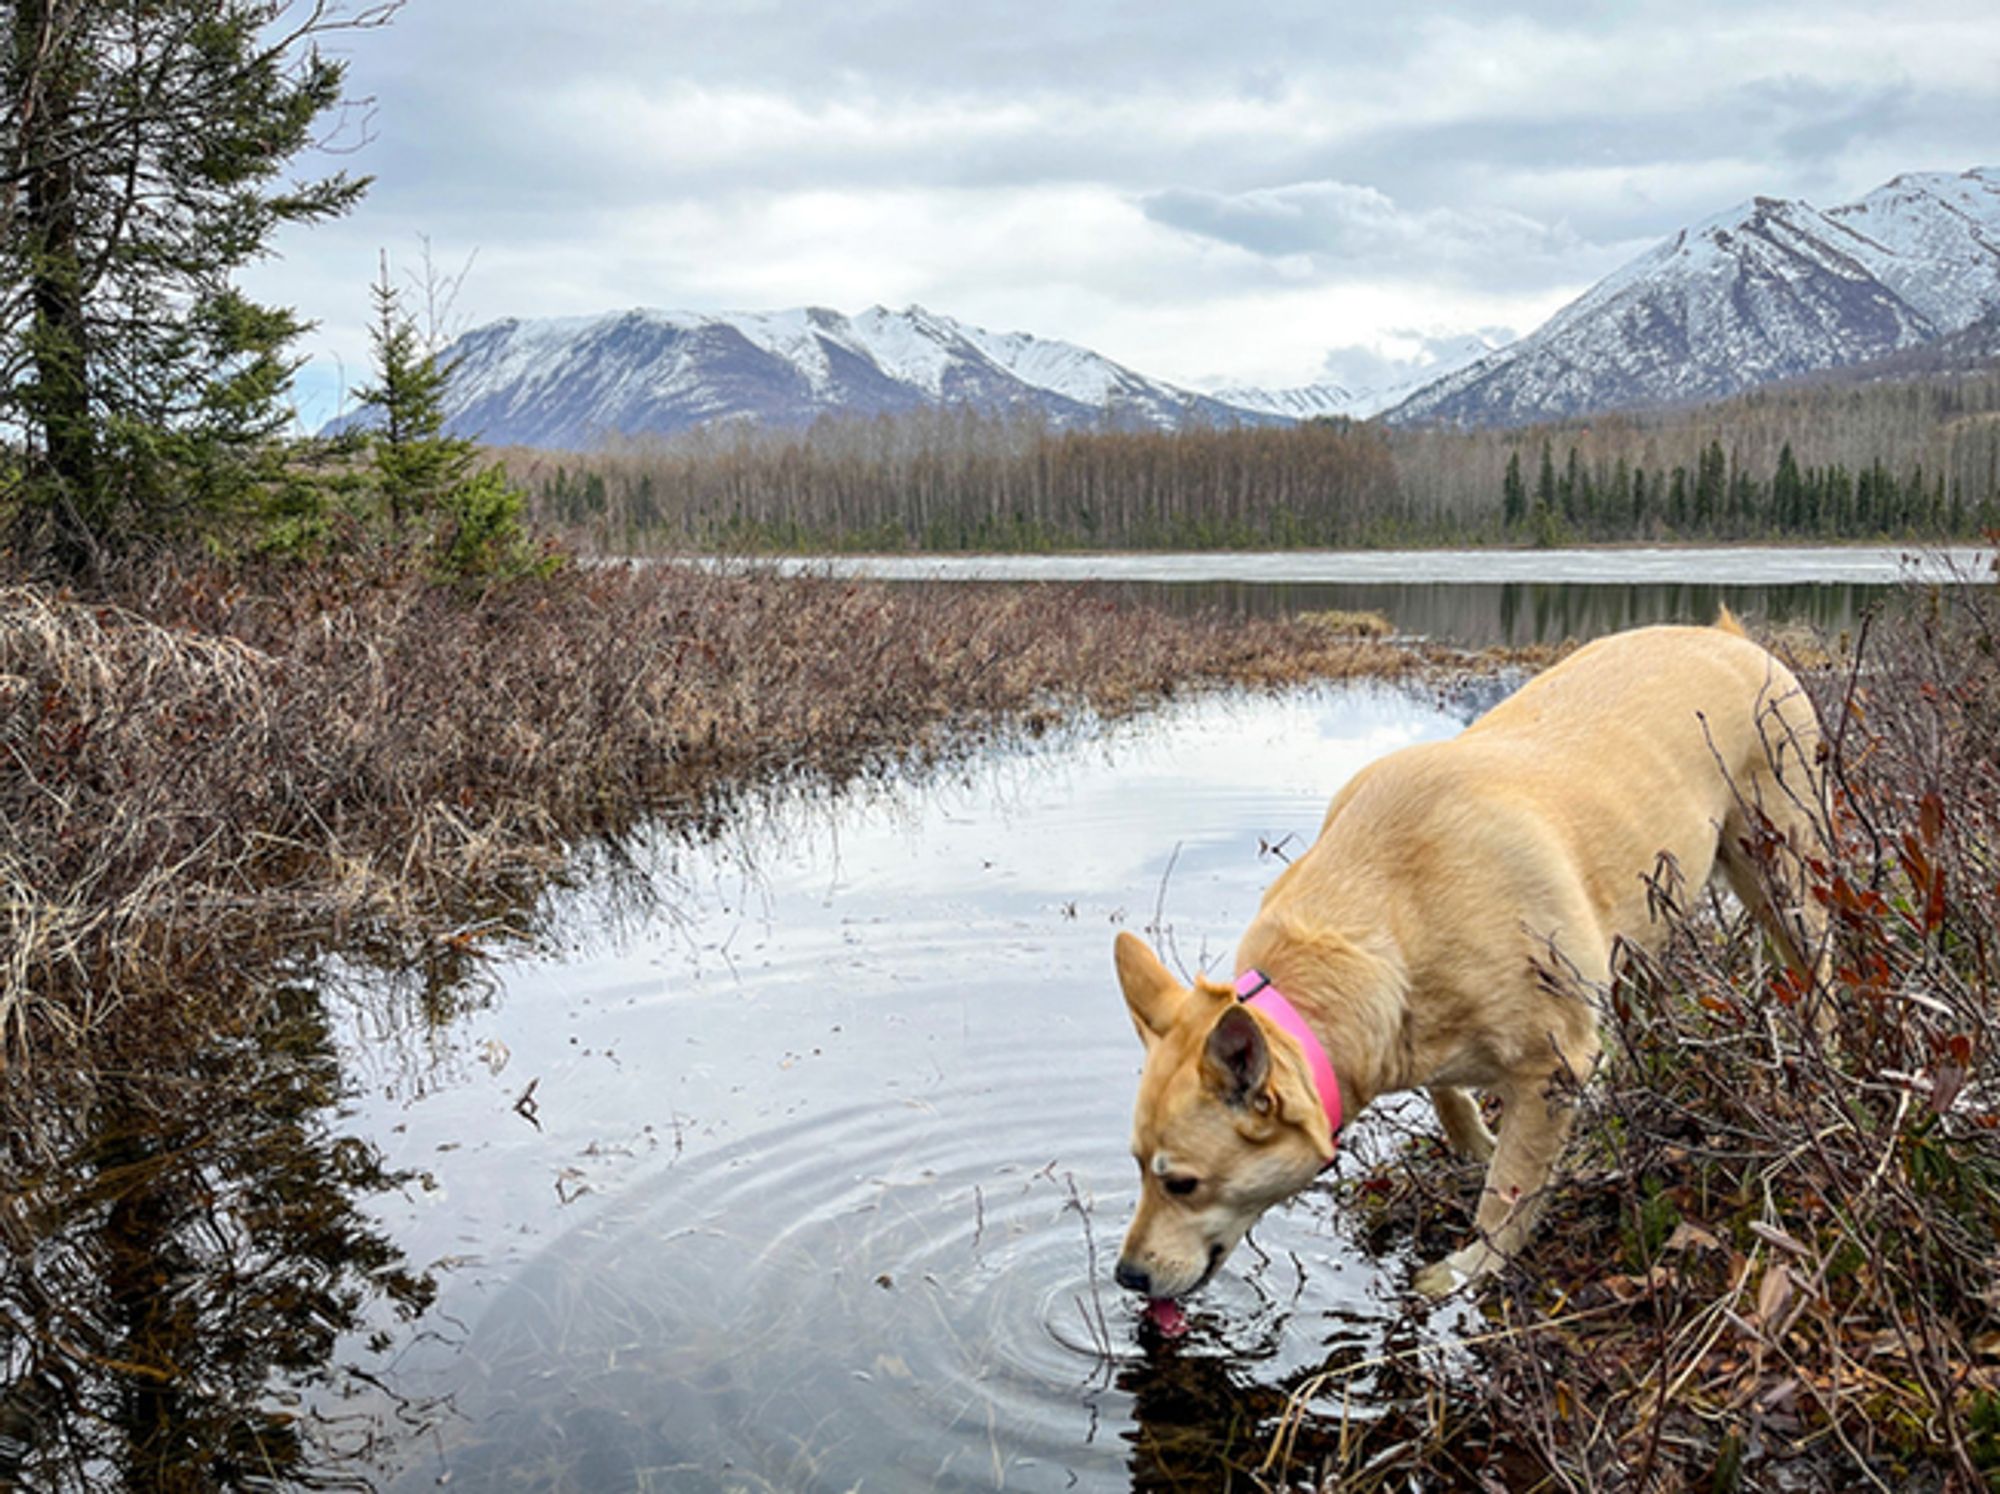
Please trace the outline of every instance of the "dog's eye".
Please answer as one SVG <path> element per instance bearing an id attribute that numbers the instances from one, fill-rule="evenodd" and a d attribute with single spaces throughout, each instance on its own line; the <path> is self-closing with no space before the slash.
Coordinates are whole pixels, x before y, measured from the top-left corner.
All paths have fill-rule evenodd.
<path id="1" fill-rule="evenodd" d="M 1177 1196 L 1184 1196 L 1192 1194 L 1198 1186 L 1199 1180 L 1192 1177 L 1178 1176 L 1165 1179 L 1163 1185 L 1168 1193 Z"/>

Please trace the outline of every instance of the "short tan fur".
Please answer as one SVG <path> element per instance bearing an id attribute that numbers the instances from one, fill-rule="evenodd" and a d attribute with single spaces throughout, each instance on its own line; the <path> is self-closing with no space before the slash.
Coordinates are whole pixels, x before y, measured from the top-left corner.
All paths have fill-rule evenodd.
<path id="1" fill-rule="evenodd" d="M 1725 613 L 1717 627 L 1650 627 L 1598 640 L 1528 683 L 1454 739 L 1400 750 L 1361 770 L 1336 796 L 1314 844 L 1274 881 L 1238 947 L 1236 969 L 1261 968 L 1302 1013 L 1331 1056 L 1348 1122 L 1380 1094 L 1427 1088 L 1453 1146 L 1489 1163 L 1473 1241 L 1418 1273 L 1418 1290 L 1437 1296 L 1489 1275 L 1521 1250 L 1572 1122 L 1574 1097 L 1600 1052 L 1592 993 L 1608 983 L 1618 941 L 1652 949 L 1664 934 L 1648 887 L 1668 857 L 1691 886 L 1719 874 L 1763 924 L 1784 961 L 1807 975 L 1823 938 L 1816 912 L 1790 896 L 1774 907 L 1744 846 L 1760 817 L 1796 846 L 1805 846 L 1818 793 L 1819 725 L 1796 679 Z M 1147 1051 L 1131 1141 L 1143 1175 L 1140 1203 L 1120 1256 L 1118 1280 L 1153 1297 L 1178 1297 L 1203 1285 L 1264 1209 L 1310 1183 L 1334 1146 L 1297 1042 L 1211 981 L 1183 987 L 1136 936 L 1119 934 L 1115 953 L 1120 984 Z M 1505 1104 L 1496 1139 L 1467 1090 L 1493 1091 Z"/>

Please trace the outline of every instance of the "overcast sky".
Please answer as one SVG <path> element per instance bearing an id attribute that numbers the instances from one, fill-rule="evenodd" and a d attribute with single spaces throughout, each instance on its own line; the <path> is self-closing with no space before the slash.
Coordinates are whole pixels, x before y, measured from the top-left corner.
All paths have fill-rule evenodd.
<path id="1" fill-rule="evenodd" d="M 652 306 L 706 311 L 920 304 L 981 326 L 1079 342 L 1150 375 L 1197 387 L 1379 381 L 1450 333 L 1530 329 L 1592 282 L 1667 233 L 1758 193 L 1844 202 L 1900 172 L 2000 164 L 2000 15 L 1993 0 L 1884 4 L 1747 0 L 1541 4 L 1025 0 L 412 0 L 388 29 L 336 38 L 354 95 L 372 98 L 365 141 L 348 129 L 338 164 L 375 176 L 374 191 L 347 220 L 286 235 L 252 287 L 320 322 L 300 396 L 310 421 L 366 369 L 367 288 L 380 249 L 411 272 L 426 236 L 441 269 L 469 268 L 454 310 L 461 323 Z"/>

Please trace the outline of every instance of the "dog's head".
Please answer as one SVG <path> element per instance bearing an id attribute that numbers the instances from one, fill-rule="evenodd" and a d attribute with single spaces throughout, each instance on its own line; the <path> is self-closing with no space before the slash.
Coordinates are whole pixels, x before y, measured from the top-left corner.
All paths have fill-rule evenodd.
<path id="1" fill-rule="evenodd" d="M 1205 1284 L 1263 1211 L 1311 1182 L 1334 1151 L 1333 1133 L 1309 1078 L 1291 1061 L 1279 1062 L 1263 1017 L 1236 1001 L 1230 989 L 1198 978 L 1192 990 L 1179 984 L 1142 940 L 1121 932 L 1114 947 L 1118 974 L 1133 1022 L 1148 1050 L 1135 1109 L 1132 1145 L 1142 1176 L 1139 1206 L 1121 1251 L 1115 1277 L 1121 1285 L 1155 1298 L 1185 1296 Z"/>

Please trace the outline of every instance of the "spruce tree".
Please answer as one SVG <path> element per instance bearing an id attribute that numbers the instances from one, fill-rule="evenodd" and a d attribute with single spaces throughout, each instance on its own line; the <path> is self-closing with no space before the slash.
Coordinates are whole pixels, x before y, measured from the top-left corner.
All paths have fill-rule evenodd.
<path id="1" fill-rule="evenodd" d="M 376 412 L 370 442 L 376 497 L 395 541 L 427 544 L 436 570 L 453 578 L 514 575 L 545 568 L 551 559 L 533 548 L 520 524 L 523 498 L 497 463 L 482 464 L 476 441 L 446 433 L 443 405 L 452 366 L 442 363 L 402 307 L 385 258 L 372 291 L 377 319 L 372 334 L 377 381 L 358 393 L 362 403 Z"/>
<path id="2" fill-rule="evenodd" d="M 1527 498 L 1521 469 L 1519 452 L 1517 448 L 1509 453 L 1503 481 L 1503 523 L 1508 530 L 1518 529 L 1525 520 L 1527 512 Z"/>
<path id="3" fill-rule="evenodd" d="M 469 473 L 477 454 L 474 441 L 444 435 L 443 399 L 450 370 L 424 342 L 412 318 L 402 310 L 385 257 L 372 290 L 376 318 L 371 335 L 377 382 L 357 393 L 361 402 L 378 413 L 371 446 L 377 486 L 392 531 L 399 535 L 430 510 L 441 494 Z"/>
<path id="4" fill-rule="evenodd" d="M 287 163 L 314 141 L 318 121 L 340 103 L 343 67 L 317 48 L 328 33 L 385 23 L 397 0 L 348 13 L 323 0 L 14 0 L 0 26 L 0 410 L 0 424 L 19 433 L 22 464 L 10 501 L 19 542 L 73 573 L 87 570 L 122 542 L 244 499 L 260 480 L 271 437 L 290 415 L 283 402 L 295 364 L 286 351 L 304 327 L 290 311 L 256 305 L 234 283 L 240 270 L 264 254 L 280 225 L 325 219 L 350 209 L 367 185 L 342 173 L 307 182 L 280 180 Z"/>
<path id="5" fill-rule="evenodd" d="M 1808 528 L 1803 479 L 1790 443 L 1786 442 L 1780 451 L 1771 491 L 1771 504 L 1776 525 L 1783 534 L 1794 534 Z"/>

